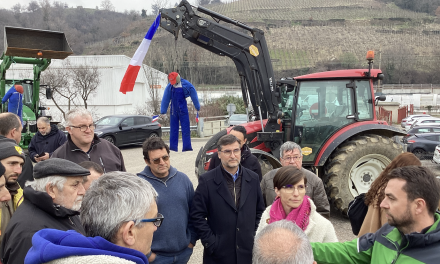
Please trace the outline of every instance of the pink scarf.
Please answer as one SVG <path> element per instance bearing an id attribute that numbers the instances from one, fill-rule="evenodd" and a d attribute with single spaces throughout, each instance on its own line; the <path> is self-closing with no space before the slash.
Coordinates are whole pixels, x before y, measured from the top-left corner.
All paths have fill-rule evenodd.
<path id="1" fill-rule="evenodd" d="M 274 201 L 270 210 L 270 217 L 269 224 L 277 221 L 285 219 L 294 222 L 298 226 L 304 231 L 305 231 L 309 223 L 309 218 L 311 211 L 311 207 L 309 197 L 305 194 L 302 204 L 298 208 L 294 208 L 287 216 L 283 208 L 283 206 L 279 197 Z"/>

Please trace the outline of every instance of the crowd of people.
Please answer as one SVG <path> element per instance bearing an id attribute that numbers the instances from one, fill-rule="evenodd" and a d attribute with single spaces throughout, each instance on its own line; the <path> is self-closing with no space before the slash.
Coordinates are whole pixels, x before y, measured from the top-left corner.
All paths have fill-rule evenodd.
<path id="1" fill-rule="evenodd" d="M 203 247 L 203 263 L 221 264 L 359 263 L 437 263 L 439 258 L 436 248 L 440 246 L 440 215 L 436 212 L 440 199 L 440 184 L 431 171 L 421 166 L 420 161 L 411 153 L 403 153 L 394 159 L 375 181 L 366 196 L 368 211 L 358 238 L 348 242 L 339 242 L 330 219 L 330 205 L 321 179 L 302 167 L 302 149 L 295 142 L 285 142 L 280 149 L 281 167 L 262 175 L 260 164 L 246 145 L 246 129 L 239 125 L 218 140 L 217 153 L 212 157 L 208 171 L 199 177 L 199 183 L 195 189 L 188 176 L 171 165 L 170 148 L 161 138 L 149 138 L 141 146 L 146 167 L 136 175 L 126 172 L 122 153 L 116 146 L 95 136 L 92 115 L 86 109 L 76 108 L 66 114 L 67 137 L 43 117 L 37 120 L 38 131 L 30 143 L 28 156 L 19 146 L 22 125 L 20 118 L 12 113 L 0 113 L 0 220 L 1 234 L 0 256 L 2 264 L 29 263 L 159 263 L 188 263 L 198 239 Z"/>

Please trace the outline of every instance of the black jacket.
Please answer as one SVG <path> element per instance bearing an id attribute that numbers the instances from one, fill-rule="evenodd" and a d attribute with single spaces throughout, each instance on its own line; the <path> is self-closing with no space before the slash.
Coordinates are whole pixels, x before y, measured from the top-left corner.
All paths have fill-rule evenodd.
<path id="1" fill-rule="evenodd" d="M 33 181 L 33 165 L 32 161 L 29 156 L 25 152 L 25 163 L 24 163 L 22 168 L 22 172 L 19 176 L 17 181 L 22 188 L 24 188 L 26 180 L 27 181 Z M 0 134 L 0 139 L 6 139 L 6 137 L 1 135 Z M 12 140 L 15 144 L 16 142 L 16 141 L 12 139 L 9 140 Z"/>
<path id="2" fill-rule="evenodd" d="M 254 172 L 259 176 L 259 180 L 261 181 L 262 179 L 262 175 L 261 166 L 259 162 L 257 157 L 252 154 L 248 146 L 247 145 L 243 145 L 241 152 L 241 159 L 240 164 L 244 167 Z M 221 164 L 221 160 L 218 157 L 218 152 L 215 152 L 212 156 L 210 160 L 208 171 L 209 171 L 217 167 Z"/>
<path id="3" fill-rule="evenodd" d="M 92 161 L 102 166 L 105 173 L 113 171 L 126 171 L 122 154 L 120 150 L 115 146 L 106 140 L 102 140 L 95 135 L 91 145 L 91 150 L 87 153 L 83 151 L 76 146 L 71 139 L 69 134 L 66 142 L 56 150 L 54 152 L 50 158 L 60 158 L 68 160 L 78 164 L 79 163 L 85 161 Z"/>
<path id="4" fill-rule="evenodd" d="M 219 166 L 213 170 L 207 172 L 199 177 L 199 183 L 193 199 L 190 215 L 192 223 L 198 234 L 204 247 L 203 262 L 205 264 L 217 263 L 220 264 L 252 264 L 252 253 L 254 237 L 262 214 L 265 208 L 257 174 L 245 168 L 241 167 L 242 173 L 239 205 L 237 209 L 227 185 L 225 178 L 222 172 L 222 168 Z"/>
<path id="5" fill-rule="evenodd" d="M 0 250 L 1 262 L 4 264 L 23 264 L 26 255 L 28 251 L 32 246 L 32 236 L 38 231 L 45 228 L 50 228 L 64 231 L 71 230 L 75 230 L 80 233 L 85 234 L 85 233 L 78 216 L 79 212 L 70 210 L 53 203 L 52 199 L 47 193 L 35 191 L 31 186 L 24 189 L 24 200 L 13 215 L 6 229 L 5 234 L 1 234 L 3 238 Z"/>
<path id="6" fill-rule="evenodd" d="M 35 156 L 44 152 L 47 152 L 51 156 L 54 151 L 68 140 L 64 133 L 58 129 L 56 125 L 51 125 L 51 130 L 48 134 L 43 136 L 40 132 L 37 132 L 31 140 L 31 142 L 28 147 L 30 157 L 34 163 L 35 161 Z"/>

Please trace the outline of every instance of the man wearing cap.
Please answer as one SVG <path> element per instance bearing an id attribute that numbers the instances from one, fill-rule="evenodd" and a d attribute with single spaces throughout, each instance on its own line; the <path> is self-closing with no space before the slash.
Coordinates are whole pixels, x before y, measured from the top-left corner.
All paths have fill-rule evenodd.
<path id="1" fill-rule="evenodd" d="M 22 115 L 23 99 L 23 95 L 24 91 L 23 86 L 19 84 L 14 84 L 8 91 L 2 99 L 2 104 L 7 103 L 5 102 L 9 100 L 8 105 L 8 112 L 14 113 L 15 114 L 19 116 L 22 125 L 23 123 Z"/>
<path id="2" fill-rule="evenodd" d="M 1 230 L 0 237 L 5 231 L 6 227 L 20 204 L 23 202 L 23 190 L 17 182 L 18 177 L 21 173 L 25 158 L 23 151 L 13 140 L 7 139 L 0 139 L 0 163 L 4 166 L 5 170 L 3 174 L 5 179 L 5 185 L 10 194 L 11 199 L 3 203 L 0 212 L 0 224 Z"/>
<path id="3" fill-rule="evenodd" d="M 83 184 L 83 177 L 90 175 L 90 171 L 70 161 L 56 158 L 51 159 L 37 163 L 34 168 L 34 181 L 28 183 L 28 186 L 24 188 L 24 200 L 12 217 L 3 236 L 0 251 L 1 261 L 3 264 L 12 263 L 23 263 L 27 252 L 32 247 L 32 236 L 38 231 L 45 228 L 50 228 L 65 231 L 70 230 L 74 230 L 82 234 L 85 233 L 79 218 L 79 211 L 85 191 Z"/>
<path id="4" fill-rule="evenodd" d="M 190 132 L 190 123 L 189 118 L 186 98 L 190 96 L 197 111 L 200 111 L 200 106 L 197 93 L 193 85 L 188 81 L 180 77 L 180 75 L 176 72 L 171 72 L 168 76 L 170 83 L 166 86 L 162 100 L 160 112 L 162 116 L 166 113 L 171 100 L 170 119 L 170 150 L 178 152 L 179 124 L 179 120 L 181 125 L 183 148 L 182 146 L 182 151 L 192 151 Z"/>
<path id="5" fill-rule="evenodd" d="M 21 124 L 20 119 L 16 114 L 7 112 L 0 114 L 0 139 L 10 139 L 18 145 L 20 144 L 21 138 L 21 133 L 23 128 Z M 24 153 L 25 157 L 25 162 L 22 167 L 22 171 L 18 178 L 18 182 L 21 187 L 24 187 L 26 181 L 33 180 L 33 165 L 31 160 L 29 156 Z"/>

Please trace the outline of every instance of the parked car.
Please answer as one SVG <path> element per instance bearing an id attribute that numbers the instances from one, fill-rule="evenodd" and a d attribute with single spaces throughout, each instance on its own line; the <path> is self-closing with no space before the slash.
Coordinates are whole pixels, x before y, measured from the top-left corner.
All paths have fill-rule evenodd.
<path id="1" fill-rule="evenodd" d="M 405 128 L 405 125 L 407 121 L 413 118 L 428 117 L 430 117 L 430 115 L 426 114 L 417 114 L 415 115 L 410 115 L 401 120 L 401 127 L 404 128 Z"/>
<path id="2" fill-rule="evenodd" d="M 228 122 L 229 126 L 239 125 L 248 122 L 247 115 L 245 114 L 234 114 L 229 117 Z"/>
<path id="3" fill-rule="evenodd" d="M 440 133 L 424 133 L 422 134 L 416 134 L 408 138 L 404 141 L 407 145 L 407 151 L 413 153 L 420 159 L 431 159 L 436 148 L 436 146 L 440 144 Z"/>
<path id="4" fill-rule="evenodd" d="M 417 120 L 413 124 L 410 129 L 417 127 L 435 126 L 440 126 L 440 118 L 434 118 L 430 117 L 432 118 L 421 118 Z"/>
<path id="5" fill-rule="evenodd" d="M 116 146 L 120 146 L 134 144 L 142 144 L 147 138 L 156 137 L 161 137 L 162 135 L 161 125 L 156 121 L 152 122 L 152 117 L 139 115 L 113 115 L 109 116 L 106 116 L 98 120 L 95 125 L 96 125 L 95 132 L 99 138 L 102 138 L 110 142 Z"/>
<path id="6" fill-rule="evenodd" d="M 405 125 L 405 130 L 408 131 L 414 123 L 418 122 L 418 121 L 423 119 L 424 121 L 426 118 L 431 119 L 440 119 L 438 118 L 433 117 L 429 116 L 431 117 L 419 117 L 413 118 L 407 121 Z"/>
<path id="7" fill-rule="evenodd" d="M 433 157 L 433 161 L 438 164 L 440 164 L 440 145 L 437 145 L 435 149 Z"/>
<path id="8" fill-rule="evenodd" d="M 438 126 L 428 126 L 414 127 L 407 132 L 407 136 L 406 134 L 402 139 L 402 141 L 403 143 L 406 139 L 415 134 L 432 133 L 440 133 L 440 125 Z"/>

